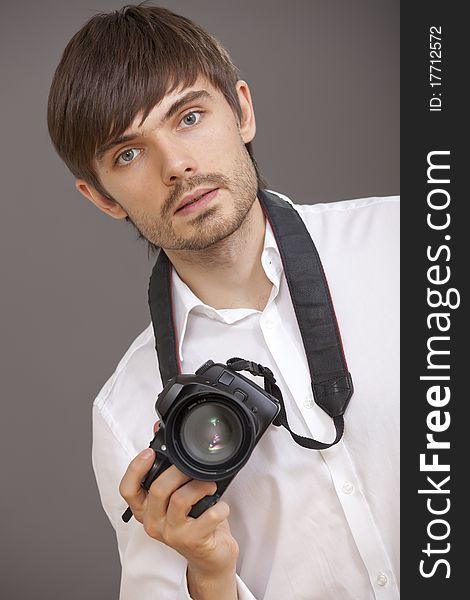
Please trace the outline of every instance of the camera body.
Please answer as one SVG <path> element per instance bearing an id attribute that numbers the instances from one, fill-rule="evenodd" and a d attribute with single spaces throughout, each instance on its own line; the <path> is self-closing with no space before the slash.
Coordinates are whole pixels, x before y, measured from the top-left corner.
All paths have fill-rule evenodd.
<path id="1" fill-rule="evenodd" d="M 182 374 L 170 379 L 158 396 L 155 407 L 161 422 L 160 427 L 149 446 L 156 451 L 156 460 L 140 485 L 147 491 L 153 481 L 165 470 L 173 464 L 192 479 L 215 481 L 218 489 L 214 495 L 204 497 L 193 506 L 188 516 L 195 518 L 216 503 L 231 481 L 248 460 L 257 443 L 280 410 L 278 401 L 255 383 L 226 365 L 209 360 L 198 369 L 194 375 Z"/>

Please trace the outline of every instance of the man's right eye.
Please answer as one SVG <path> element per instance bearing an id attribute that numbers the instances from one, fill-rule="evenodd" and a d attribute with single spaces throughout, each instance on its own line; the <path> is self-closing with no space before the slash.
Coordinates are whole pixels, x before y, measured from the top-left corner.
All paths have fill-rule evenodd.
<path id="1" fill-rule="evenodd" d="M 125 166 L 133 161 L 141 150 L 136 149 L 132 148 L 124 151 L 118 155 L 115 161 L 115 164 L 121 166 Z"/>

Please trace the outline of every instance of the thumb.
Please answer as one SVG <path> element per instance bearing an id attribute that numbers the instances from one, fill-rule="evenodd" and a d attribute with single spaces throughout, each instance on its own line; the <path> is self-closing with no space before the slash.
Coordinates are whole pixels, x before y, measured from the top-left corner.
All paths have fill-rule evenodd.
<path id="1" fill-rule="evenodd" d="M 139 498 L 144 497 L 146 494 L 140 484 L 142 479 L 151 467 L 155 458 L 155 453 L 153 449 L 147 448 L 138 454 L 130 463 L 121 481 L 119 489 L 121 496 L 128 501 L 129 506 Z"/>

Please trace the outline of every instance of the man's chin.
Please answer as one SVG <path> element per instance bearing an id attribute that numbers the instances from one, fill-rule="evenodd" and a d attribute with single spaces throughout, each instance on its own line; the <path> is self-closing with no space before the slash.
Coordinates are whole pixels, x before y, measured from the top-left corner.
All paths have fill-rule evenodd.
<path id="1" fill-rule="evenodd" d="M 216 224 L 212 223 L 210 228 L 201 224 L 197 228 L 197 233 L 185 238 L 183 237 L 164 247 L 165 250 L 182 251 L 198 251 L 216 249 L 238 230 L 241 224 L 237 223 L 219 223 Z"/>
<path id="2" fill-rule="evenodd" d="M 180 240 L 182 241 L 171 248 L 164 248 L 166 249 L 176 251 L 203 251 L 213 249 L 215 249 L 234 233 L 230 231 L 225 233 L 219 232 L 217 235 L 205 236 L 200 235 L 192 239 Z"/>
<path id="3" fill-rule="evenodd" d="M 235 233 L 239 228 L 245 219 L 238 215 L 234 215 L 230 218 L 222 216 L 216 207 L 212 207 L 199 214 L 188 223 L 186 228 L 191 231 L 181 233 L 181 235 L 172 248 L 166 249 L 179 250 L 189 250 L 193 251 L 202 250 L 206 250 L 217 245 Z"/>

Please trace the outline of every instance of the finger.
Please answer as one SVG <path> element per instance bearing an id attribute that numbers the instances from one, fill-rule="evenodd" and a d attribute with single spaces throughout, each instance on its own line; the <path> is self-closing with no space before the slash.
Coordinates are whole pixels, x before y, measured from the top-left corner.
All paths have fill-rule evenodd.
<path id="1" fill-rule="evenodd" d="M 153 431 L 155 435 L 160 427 L 160 420 L 157 420 L 154 425 L 153 427 Z"/>
<path id="2" fill-rule="evenodd" d="M 212 535 L 216 527 L 224 523 L 230 514 L 230 509 L 228 504 L 224 501 L 220 501 L 208 509 L 194 521 L 194 533 L 200 537 L 200 539 L 204 539 Z"/>
<path id="3" fill-rule="evenodd" d="M 208 482 L 192 480 L 175 491 L 171 496 L 168 506 L 166 518 L 169 525 L 177 525 L 187 520 L 188 515 L 193 505 L 197 503 L 200 499 L 207 495 L 212 495 L 217 491 L 217 486 L 215 482 Z"/>
<path id="4" fill-rule="evenodd" d="M 171 495 L 179 488 L 192 479 L 180 471 L 173 465 L 157 477 L 150 487 L 147 499 L 146 513 L 146 519 L 154 520 L 156 521 L 165 518 L 167 511 Z"/>
<path id="5" fill-rule="evenodd" d="M 147 494 L 145 490 L 140 485 L 143 478 L 151 467 L 155 459 L 155 453 L 152 449 L 148 448 L 137 455 L 130 463 L 120 483 L 119 490 L 120 494 L 126 501 L 136 517 L 141 513 Z"/>

